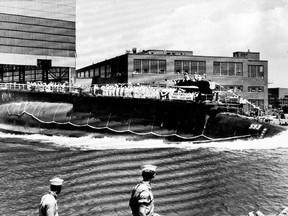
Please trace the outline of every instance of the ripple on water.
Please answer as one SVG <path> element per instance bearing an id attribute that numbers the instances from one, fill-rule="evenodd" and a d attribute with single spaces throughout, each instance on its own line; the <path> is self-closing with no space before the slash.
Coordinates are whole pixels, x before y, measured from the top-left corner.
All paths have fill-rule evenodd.
<path id="1" fill-rule="evenodd" d="M 0 137 L 1 170 L 0 207 L 6 215 L 36 215 L 38 204 L 42 195 L 49 190 L 48 181 L 52 176 L 59 176 L 65 179 L 63 190 L 59 199 L 60 215 L 130 215 L 128 203 L 132 187 L 141 180 L 140 165 L 147 163 L 152 163 L 158 166 L 156 178 L 152 185 L 155 197 L 155 203 L 157 212 L 164 215 L 244 215 L 253 210 L 260 210 L 267 214 L 279 212 L 286 205 L 288 172 L 287 147 L 280 142 L 271 144 L 272 139 L 262 140 L 263 149 L 258 142 L 246 141 L 223 143 L 205 145 L 179 144 L 166 144 L 159 140 L 150 142 L 137 142 L 106 138 L 98 139 L 86 137 L 81 139 L 73 138 L 34 136 L 22 136 L 18 135 L 14 137 Z M 103 148 L 105 143 L 110 143 L 107 149 Z M 83 150 L 82 141 L 88 147 Z M 97 149 L 98 142 L 102 147 Z M 118 147 L 113 150 L 113 144 Z"/>

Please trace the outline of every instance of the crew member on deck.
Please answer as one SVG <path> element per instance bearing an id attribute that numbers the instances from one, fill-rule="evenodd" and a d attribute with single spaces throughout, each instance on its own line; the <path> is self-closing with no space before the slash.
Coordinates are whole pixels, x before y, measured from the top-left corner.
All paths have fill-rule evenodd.
<path id="1" fill-rule="evenodd" d="M 48 194 L 46 194 L 43 196 L 39 205 L 39 216 L 58 216 L 58 212 L 57 199 L 61 191 L 63 182 L 65 180 L 58 178 L 54 178 L 50 180 L 50 190 Z"/>
<path id="2" fill-rule="evenodd" d="M 184 75 L 183 79 L 177 80 L 176 81 L 176 85 L 179 86 L 190 86 L 193 82 L 190 78 L 187 72 L 184 72 L 183 75 Z"/>
<path id="3" fill-rule="evenodd" d="M 183 82 L 191 80 L 187 72 L 184 72 L 183 76 L 184 75 L 183 81 L 185 81 Z"/>
<path id="4" fill-rule="evenodd" d="M 152 193 L 150 184 L 153 178 L 155 177 L 156 173 L 156 166 L 152 165 L 145 165 L 141 167 L 142 169 L 142 173 L 143 181 L 139 183 L 133 188 L 130 200 L 129 205 L 131 209 L 132 213 L 133 216 L 161 216 L 155 213 L 154 212 L 154 198 Z"/>

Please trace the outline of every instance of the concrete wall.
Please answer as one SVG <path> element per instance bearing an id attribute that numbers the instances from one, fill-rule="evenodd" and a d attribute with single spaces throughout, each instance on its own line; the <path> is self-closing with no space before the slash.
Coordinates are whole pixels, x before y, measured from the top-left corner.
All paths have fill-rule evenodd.
<path id="1" fill-rule="evenodd" d="M 59 0 L 55 1 L 41 0 L 32 1 L 24 0 L 20 0 L 16 1 L 1 1 L 0 14 L 0 64 L 37 65 L 37 59 L 47 59 L 52 60 L 52 66 L 57 67 L 75 67 L 76 63 L 75 55 L 76 53 L 76 29 L 75 25 L 76 15 L 76 0 Z"/>

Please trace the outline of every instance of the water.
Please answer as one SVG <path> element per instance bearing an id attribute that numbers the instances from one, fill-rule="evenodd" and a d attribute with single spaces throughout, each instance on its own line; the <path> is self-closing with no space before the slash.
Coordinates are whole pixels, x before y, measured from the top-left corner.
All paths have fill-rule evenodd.
<path id="1" fill-rule="evenodd" d="M 152 163 L 158 166 L 157 175 L 152 185 L 155 201 L 156 212 L 165 216 L 218 215 L 247 215 L 249 211 L 259 210 L 268 215 L 275 215 L 288 205 L 288 185 L 288 145 L 285 141 L 288 137 L 288 132 L 284 132 L 278 136 L 261 140 L 247 141 L 240 141 L 194 145 L 188 142 L 180 143 L 166 143 L 161 140 L 134 141 L 123 138 L 100 138 L 84 137 L 80 138 L 52 137 L 41 135 L 26 135 L 0 134 L 0 171 L 1 175 L 0 194 L 0 215 L 11 216 L 17 216 L 38 215 L 37 206 L 41 198 L 49 189 L 49 179 L 55 176 L 62 177 L 65 181 L 58 202 L 60 215 L 116 215 L 131 215 L 128 203 L 133 186 L 141 179 L 140 165 L 147 163 Z"/>

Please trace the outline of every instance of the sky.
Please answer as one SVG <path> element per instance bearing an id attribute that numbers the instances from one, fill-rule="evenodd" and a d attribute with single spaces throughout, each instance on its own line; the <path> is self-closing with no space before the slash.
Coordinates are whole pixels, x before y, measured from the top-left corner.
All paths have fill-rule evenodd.
<path id="1" fill-rule="evenodd" d="M 128 50 L 136 47 L 138 51 L 149 49 L 168 49 L 193 51 L 194 55 L 213 56 L 223 56 L 232 57 L 234 51 L 243 51 L 260 52 L 260 60 L 268 60 L 268 77 L 269 87 L 279 87 L 288 88 L 288 0 L 92 0 L 76 0 L 76 49 L 77 53 L 76 64 L 76 69 L 123 54 Z"/>

